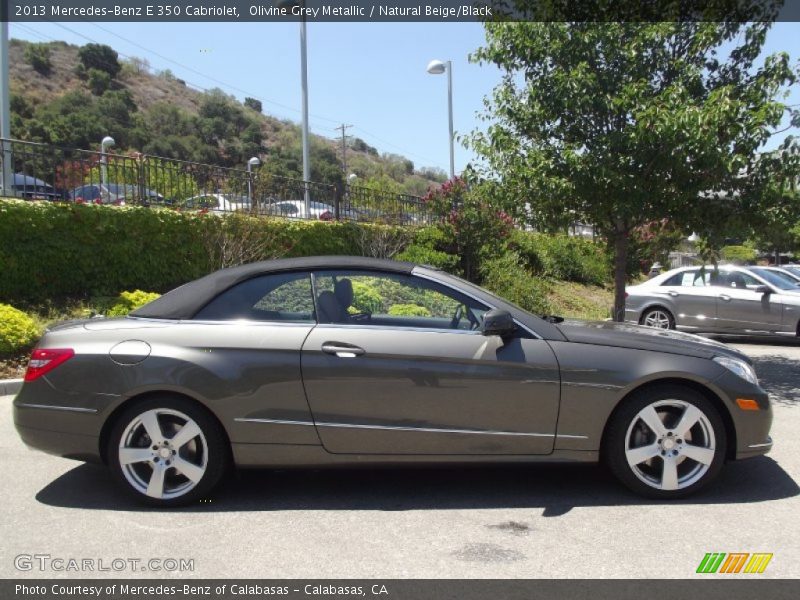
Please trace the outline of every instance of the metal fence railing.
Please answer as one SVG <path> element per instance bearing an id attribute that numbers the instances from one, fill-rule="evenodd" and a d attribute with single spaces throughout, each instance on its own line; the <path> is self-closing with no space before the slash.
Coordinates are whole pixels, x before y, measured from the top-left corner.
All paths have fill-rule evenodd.
<path id="1" fill-rule="evenodd" d="M 74 149 L 18 140 L 0 139 L 0 160 L 10 163 L 2 166 L 12 185 L 5 184 L 7 195 L 28 199 L 121 206 L 125 205 L 169 207 L 176 210 L 220 214 L 238 212 L 257 216 L 295 219 L 356 221 L 408 225 L 429 224 L 435 220 L 420 197 L 408 195 L 387 193 L 365 187 L 349 185 L 338 186 L 271 175 L 265 171 L 229 168 L 141 154 L 126 155 Z"/>

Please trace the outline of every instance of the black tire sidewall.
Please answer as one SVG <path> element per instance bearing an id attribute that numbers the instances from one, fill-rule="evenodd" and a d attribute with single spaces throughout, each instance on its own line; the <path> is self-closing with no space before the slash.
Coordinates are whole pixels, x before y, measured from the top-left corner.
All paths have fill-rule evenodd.
<path id="1" fill-rule="evenodd" d="M 641 496 L 657 499 L 670 499 L 688 496 L 702 489 L 716 477 L 724 464 L 727 447 L 727 437 L 723 420 L 714 404 L 702 394 L 695 390 L 684 386 L 669 384 L 640 391 L 629 397 L 613 414 L 604 440 L 603 453 L 606 463 L 614 475 L 627 487 Z M 639 479 L 628 464 L 625 451 L 627 431 L 632 421 L 643 408 L 661 400 L 680 400 L 690 403 L 703 412 L 708 419 L 713 429 L 716 445 L 714 458 L 710 467 L 700 480 L 689 486 L 678 490 L 659 490 L 648 485 Z"/>
<path id="2" fill-rule="evenodd" d="M 150 398 L 136 403 L 126 408 L 116 420 L 110 434 L 106 452 L 107 462 L 115 478 L 127 493 L 140 503 L 159 507 L 182 506 L 194 503 L 207 497 L 221 480 L 227 470 L 230 460 L 230 449 L 226 438 L 215 418 L 205 409 L 194 402 L 183 398 L 165 396 Z M 144 412 L 154 409 L 171 409 L 181 412 L 195 421 L 202 431 L 206 441 L 208 457 L 205 474 L 198 484 L 187 493 L 179 497 L 167 499 L 150 498 L 133 487 L 125 476 L 119 462 L 118 449 L 122 435 L 129 423 Z"/>

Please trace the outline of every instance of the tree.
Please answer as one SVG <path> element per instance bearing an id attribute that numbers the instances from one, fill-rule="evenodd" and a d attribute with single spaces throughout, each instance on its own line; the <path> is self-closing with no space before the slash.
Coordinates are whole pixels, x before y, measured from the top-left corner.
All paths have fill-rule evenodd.
<path id="1" fill-rule="evenodd" d="M 485 160 L 489 176 L 499 177 L 506 192 L 508 212 L 539 227 L 560 226 L 575 219 L 594 224 L 614 251 L 615 319 L 623 319 L 629 234 L 639 226 L 666 218 L 685 231 L 713 228 L 717 192 L 728 198 L 726 206 L 744 212 L 764 209 L 764 205 L 744 203 L 748 174 L 758 170 L 758 150 L 770 137 L 789 108 L 776 99 L 795 79 L 786 54 L 771 55 L 761 66 L 755 65 L 771 23 L 664 22 L 499 23 L 486 23 L 487 44 L 471 56 L 472 61 L 493 64 L 502 69 L 503 79 L 487 102 L 486 119 L 492 122 L 486 131 L 471 134 L 470 143 Z M 538 2 L 519 0 L 513 4 L 522 12 L 532 12 Z"/>
<path id="2" fill-rule="evenodd" d="M 106 72 L 112 80 L 118 75 L 121 69 L 117 52 L 107 45 L 91 43 L 79 48 L 78 55 L 83 67 L 86 72 L 93 68 Z"/>
<path id="3" fill-rule="evenodd" d="M 263 110 L 262 102 L 256 98 L 246 97 L 244 101 L 244 106 L 245 106 L 261 114 Z"/>

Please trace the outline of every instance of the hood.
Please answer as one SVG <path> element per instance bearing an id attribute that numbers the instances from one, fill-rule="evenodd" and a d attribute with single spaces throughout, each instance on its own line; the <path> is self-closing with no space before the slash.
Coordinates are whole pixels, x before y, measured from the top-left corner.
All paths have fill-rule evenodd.
<path id="1" fill-rule="evenodd" d="M 710 359 L 716 356 L 728 356 L 748 362 L 752 362 L 746 355 L 719 342 L 692 334 L 637 325 L 607 321 L 591 322 L 568 321 L 557 326 L 570 342 L 644 350 Z"/>

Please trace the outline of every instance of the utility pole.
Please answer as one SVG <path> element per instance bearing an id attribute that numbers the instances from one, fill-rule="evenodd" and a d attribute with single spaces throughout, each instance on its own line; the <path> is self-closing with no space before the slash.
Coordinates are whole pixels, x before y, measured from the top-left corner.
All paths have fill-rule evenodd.
<path id="1" fill-rule="evenodd" d="M 343 123 L 343 124 L 334 130 L 341 130 L 342 155 L 343 169 L 343 173 L 345 180 L 347 177 L 346 143 L 347 138 L 346 131 L 349 128 L 354 126 L 352 125 Z"/>
<path id="2" fill-rule="evenodd" d="M 8 16 L 9 4 L 4 1 L 0 7 L 0 17 L 2 21 L 0 25 L 0 138 L 11 138 L 10 127 L 10 117 L 9 62 L 8 54 L 9 46 L 9 29 Z M 4 140 L 0 142 L 2 153 L 2 169 L 0 173 L 0 195 L 14 196 L 13 173 L 11 162 L 11 153 L 10 144 Z"/>

